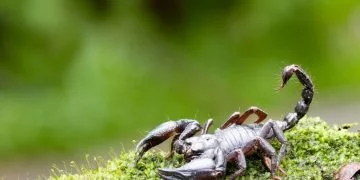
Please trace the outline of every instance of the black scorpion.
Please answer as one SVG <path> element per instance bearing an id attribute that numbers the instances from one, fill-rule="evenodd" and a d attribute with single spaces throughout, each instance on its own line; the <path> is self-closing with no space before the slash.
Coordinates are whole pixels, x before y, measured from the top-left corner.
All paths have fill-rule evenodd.
<path id="1" fill-rule="evenodd" d="M 231 175 L 230 179 L 234 179 L 239 176 L 241 176 L 246 168 L 246 162 L 245 157 L 255 152 L 259 152 L 263 159 L 265 165 L 271 173 L 273 179 L 277 179 L 275 172 L 279 167 L 281 159 L 285 154 L 288 143 L 283 133 L 296 125 L 303 116 L 307 113 L 314 94 L 313 85 L 309 76 L 297 65 L 290 65 L 285 67 L 282 73 L 282 83 L 280 89 L 284 87 L 294 73 L 300 82 L 304 87 L 301 95 L 302 99 L 297 104 L 295 108 L 295 112 L 288 113 L 282 121 L 269 120 L 264 124 L 258 124 L 266 118 L 267 114 L 259 108 L 255 107 L 250 108 L 242 114 L 236 112 L 213 134 L 208 134 L 207 132 L 213 121 L 209 119 L 202 129 L 198 121 L 189 119 L 183 119 L 176 121 L 169 121 L 162 124 L 153 130 L 143 139 L 138 144 L 136 148 L 137 156 L 135 160 L 136 165 L 146 151 L 164 141 L 175 134 L 171 144 L 171 149 L 168 157 L 172 157 L 174 151 L 179 154 L 183 154 L 187 163 L 181 167 L 172 169 L 159 169 L 158 174 L 164 179 L 218 179 L 225 176 L 227 162 L 235 162 L 238 169 Z M 268 141 L 275 138 L 282 144 L 278 154 Z M 254 124 L 243 125 L 243 122 L 252 114 L 256 114 L 258 117 Z M 201 136 L 193 136 L 201 130 Z"/>

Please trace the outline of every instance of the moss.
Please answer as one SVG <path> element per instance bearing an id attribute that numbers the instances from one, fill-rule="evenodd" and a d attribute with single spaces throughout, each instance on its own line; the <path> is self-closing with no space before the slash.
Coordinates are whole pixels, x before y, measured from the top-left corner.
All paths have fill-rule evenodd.
<path id="1" fill-rule="evenodd" d="M 360 133 L 348 132 L 345 128 L 331 127 L 324 121 L 317 118 L 303 118 L 299 124 L 285 134 L 289 142 L 289 147 L 287 155 L 283 159 L 280 166 L 286 171 L 287 175 L 284 179 L 333 179 L 334 173 L 341 165 L 350 162 L 360 161 Z M 77 173 L 69 174 L 58 169 L 53 169 L 54 175 L 48 179 L 130 179 L 134 178 L 141 179 L 160 179 L 157 175 L 157 168 L 166 167 L 177 167 L 184 163 L 180 155 L 175 156 L 172 160 L 164 160 L 165 152 L 152 150 L 146 154 L 135 168 L 132 166 L 134 159 L 134 152 L 132 151 L 122 153 L 116 157 L 106 162 L 105 165 L 94 169 L 88 168 L 80 168 Z M 248 167 L 245 174 L 242 179 L 252 177 L 255 179 L 270 179 L 270 173 L 266 171 L 260 160 L 255 156 L 247 158 L 247 163 Z M 274 140 L 272 143 L 276 149 L 279 149 L 280 144 Z M 228 169 L 234 169 L 233 166 Z"/>

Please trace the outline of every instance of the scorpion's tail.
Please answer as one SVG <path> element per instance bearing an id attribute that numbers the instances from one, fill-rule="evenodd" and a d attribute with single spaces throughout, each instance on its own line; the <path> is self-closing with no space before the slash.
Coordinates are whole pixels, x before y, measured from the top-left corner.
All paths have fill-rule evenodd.
<path id="1" fill-rule="evenodd" d="M 302 69 L 297 65 L 289 65 L 284 68 L 282 75 L 282 80 L 283 80 L 282 84 L 280 88 L 283 88 L 286 84 L 293 74 L 295 74 L 301 83 L 304 87 L 301 94 L 302 98 L 297 104 L 295 108 L 295 112 L 292 112 L 287 115 L 284 119 L 286 123 L 285 131 L 291 128 L 298 123 L 301 118 L 307 113 L 314 94 L 313 86 L 312 82 L 310 78 L 305 72 L 303 69 Z"/>

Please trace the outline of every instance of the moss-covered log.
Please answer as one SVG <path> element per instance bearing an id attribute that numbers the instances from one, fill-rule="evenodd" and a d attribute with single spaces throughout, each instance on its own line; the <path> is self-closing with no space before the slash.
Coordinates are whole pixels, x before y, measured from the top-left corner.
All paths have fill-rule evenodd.
<path id="1" fill-rule="evenodd" d="M 340 127 L 331 127 L 324 121 L 317 118 L 303 118 L 297 126 L 290 131 L 286 132 L 286 136 L 289 142 L 289 149 L 287 154 L 283 159 L 280 166 L 286 171 L 287 175 L 283 179 L 333 179 L 335 171 L 342 165 L 349 162 L 360 162 L 360 132 L 350 132 Z M 105 166 L 99 167 L 95 169 L 83 168 L 79 168 L 78 173 L 72 174 L 62 171 L 53 169 L 54 175 L 48 179 L 134 179 L 160 179 L 157 173 L 157 168 L 166 167 L 177 167 L 184 163 L 181 156 L 176 156 L 171 160 L 164 159 L 165 153 L 160 151 L 149 151 L 143 158 L 136 167 L 133 167 L 134 157 L 134 152 L 130 151 L 122 153 L 113 159 L 107 161 Z M 247 158 L 248 165 L 245 175 L 241 178 L 270 179 L 270 173 L 266 171 L 260 160 L 256 156 Z M 274 139 L 273 145 L 279 150 L 279 144 Z M 229 171 L 235 168 L 231 167 Z"/>

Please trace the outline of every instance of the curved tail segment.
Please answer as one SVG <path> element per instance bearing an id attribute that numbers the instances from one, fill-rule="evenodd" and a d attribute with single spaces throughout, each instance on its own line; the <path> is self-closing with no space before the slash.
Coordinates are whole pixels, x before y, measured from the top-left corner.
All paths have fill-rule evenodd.
<path id="1" fill-rule="evenodd" d="M 296 65 L 289 65 L 284 68 L 282 75 L 282 79 L 283 81 L 281 86 L 280 89 L 284 87 L 293 74 L 295 74 L 300 82 L 304 87 L 301 94 L 302 98 L 297 104 L 295 108 L 295 112 L 289 113 L 284 119 L 285 123 L 286 121 L 286 126 L 284 130 L 286 130 L 290 129 L 299 122 L 300 119 L 307 113 L 314 94 L 313 84 L 310 78 L 300 66 Z"/>

